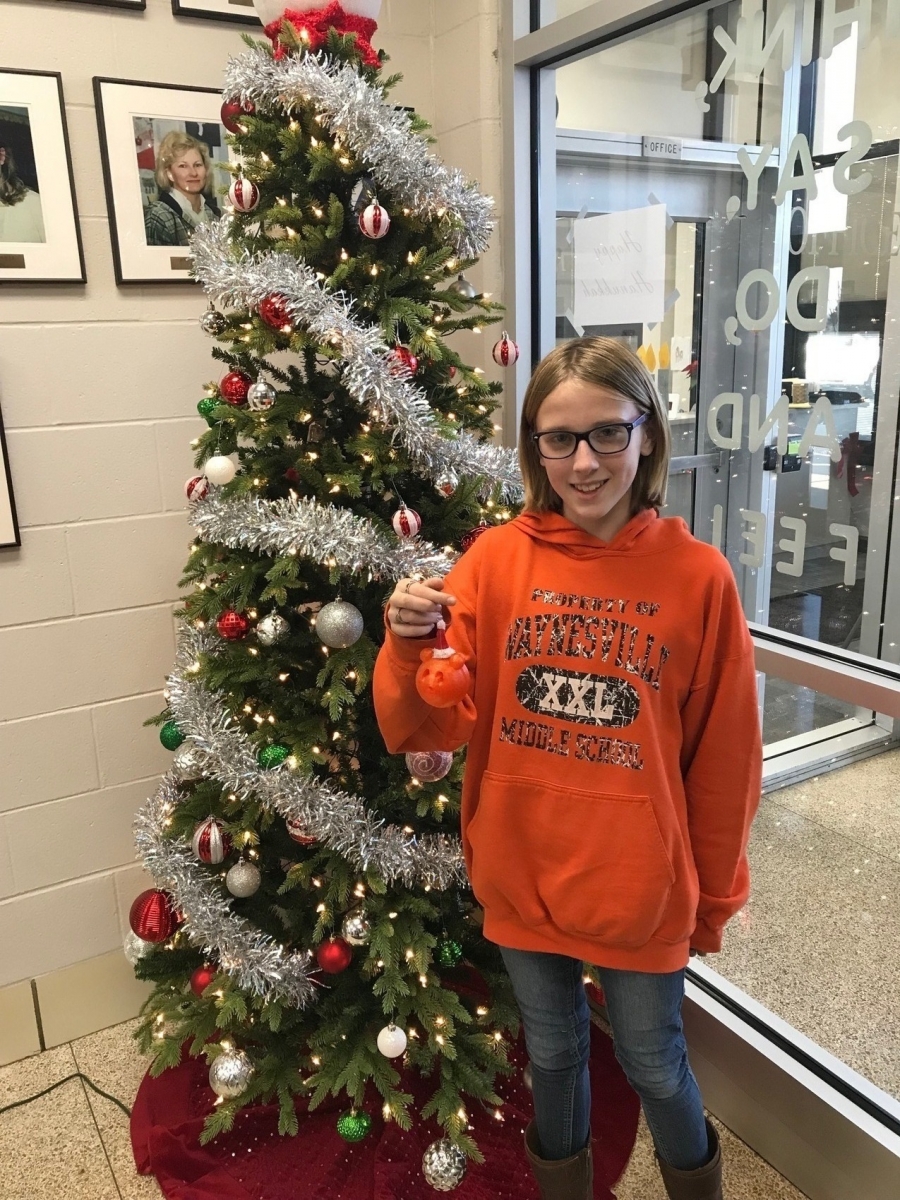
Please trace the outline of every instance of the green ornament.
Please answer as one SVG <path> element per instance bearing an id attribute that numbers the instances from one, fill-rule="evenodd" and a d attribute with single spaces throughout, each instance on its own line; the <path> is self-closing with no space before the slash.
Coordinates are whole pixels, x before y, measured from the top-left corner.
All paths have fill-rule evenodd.
<path id="1" fill-rule="evenodd" d="M 162 744 L 165 748 L 171 751 L 175 751 L 184 743 L 185 737 L 177 725 L 174 721 L 168 721 L 161 727 L 159 736 Z"/>
<path id="2" fill-rule="evenodd" d="M 271 769 L 280 765 L 289 757 L 290 753 L 289 747 L 279 744 L 273 744 L 265 747 L 259 751 L 257 758 L 259 765 L 265 769 Z"/>
<path id="3" fill-rule="evenodd" d="M 462 959 L 463 955 L 463 948 L 459 942 L 451 939 L 446 939 L 439 944 L 438 951 L 438 960 L 441 966 L 448 968 L 456 967 Z"/>
<path id="4" fill-rule="evenodd" d="M 213 419 L 213 414 L 218 406 L 219 400 L 213 397 L 205 397 L 197 404 L 197 409 L 200 415 L 211 425 L 216 423 Z"/>
<path id="5" fill-rule="evenodd" d="M 342 1114 L 338 1119 L 336 1128 L 341 1138 L 350 1143 L 361 1142 L 370 1132 L 372 1120 L 368 1113 L 360 1111 Z"/>

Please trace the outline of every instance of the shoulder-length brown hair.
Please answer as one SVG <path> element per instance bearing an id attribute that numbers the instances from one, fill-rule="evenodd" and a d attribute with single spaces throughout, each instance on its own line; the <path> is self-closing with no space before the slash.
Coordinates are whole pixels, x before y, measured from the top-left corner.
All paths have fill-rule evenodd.
<path id="1" fill-rule="evenodd" d="M 550 485 L 536 445 L 532 438 L 539 410 L 543 402 L 560 384 L 571 378 L 608 389 L 633 401 L 650 419 L 643 427 L 653 442 L 653 452 L 641 458 L 632 490 L 632 512 L 636 513 L 646 508 L 661 508 L 665 502 L 671 442 L 667 415 L 650 374 L 638 357 L 614 338 L 588 337 L 561 343 L 543 359 L 536 369 L 527 388 L 521 417 L 518 453 L 525 489 L 525 508 L 532 511 L 562 511 L 562 501 Z"/>

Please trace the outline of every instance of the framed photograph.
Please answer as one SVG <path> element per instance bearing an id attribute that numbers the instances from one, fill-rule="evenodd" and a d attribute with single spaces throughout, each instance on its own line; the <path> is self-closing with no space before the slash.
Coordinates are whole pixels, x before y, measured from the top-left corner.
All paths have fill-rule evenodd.
<path id="1" fill-rule="evenodd" d="M 189 239 L 197 226 L 219 218 L 232 176 L 224 165 L 235 158 L 226 141 L 227 132 L 220 119 L 221 92 L 211 89 L 94 77 L 94 88 L 116 278 L 117 283 L 190 282 Z"/>
<path id="2" fill-rule="evenodd" d="M 79 228 L 61 78 L 59 73 L 0 68 L 0 281 L 45 283 L 85 281 L 84 261 Z"/>
<path id="3" fill-rule="evenodd" d="M 204 18 L 260 26 L 260 22 L 255 12 L 253 0 L 172 0 L 173 13 L 177 16 Z"/>
<path id="4" fill-rule="evenodd" d="M 12 487 L 12 482 L 2 418 L 0 413 L 0 549 L 20 546 L 21 542 Z"/>

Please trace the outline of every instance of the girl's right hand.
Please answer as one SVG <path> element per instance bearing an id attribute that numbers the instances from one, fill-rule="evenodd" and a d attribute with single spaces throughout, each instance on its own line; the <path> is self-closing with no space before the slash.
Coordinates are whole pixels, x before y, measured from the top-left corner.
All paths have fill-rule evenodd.
<path id="1" fill-rule="evenodd" d="M 401 637 L 414 638 L 426 636 L 430 633 L 439 620 L 443 619 L 442 606 L 454 606 L 457 598 L 443 591 L 444 580 L 441 576 L 421 581 L 407 578 L 400 580 L 389 600 L 387 614 L 389 627 L 393 633 Z"/>

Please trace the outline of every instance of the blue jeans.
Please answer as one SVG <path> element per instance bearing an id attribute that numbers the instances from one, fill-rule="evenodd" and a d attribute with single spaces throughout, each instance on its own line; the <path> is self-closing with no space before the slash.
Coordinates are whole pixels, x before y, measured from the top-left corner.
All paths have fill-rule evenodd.
<path id="1" fill-rule="evenodd" d="M 694 1170 L 708 1163 L 710 1155 L 704 1112 L 698 1085 L 689 1065 L 681 1017 L 685 971 L 657 974 L 597 967 L 605 994 L 617 1059 L 640 1099 L 659 1157 L 678 1170 Z M 590 1023 L 581 962 L 566 956 L 500 947 L 522 1016 L 532 1072 L 534 1111 L 542 1156 L 549 1160 L 565 1159 L 585 1148 L 590 1136 L 590 1081 L 589 1077 Z"/>

